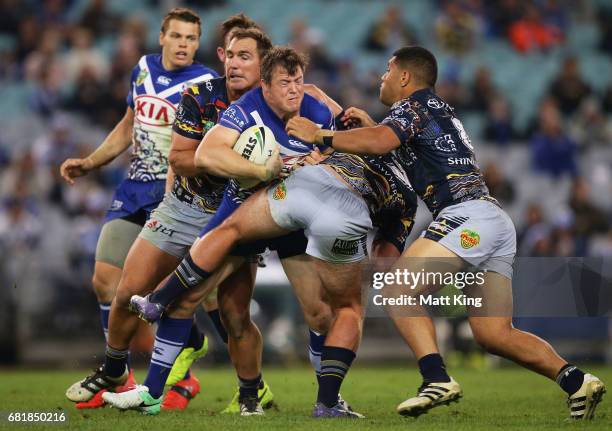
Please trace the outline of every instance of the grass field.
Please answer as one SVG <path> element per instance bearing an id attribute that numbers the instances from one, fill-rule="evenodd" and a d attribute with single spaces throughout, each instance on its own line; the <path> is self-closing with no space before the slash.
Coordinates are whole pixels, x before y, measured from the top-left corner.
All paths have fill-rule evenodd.
<path id="1" fill-rule="evenodd" d="M 13 411 L 66 412 L 69 419 L 68 424 L 39 425 L 35 426 L 13 425 L 12 429 L 43 428 L 53 429 L 130 430 L 225 430 L 229 429 L 252 430 L 340 430 L 344 429 L 448 430 L 532 429 L 536 430 L 589 429 L 612 430 L 612 397 L 605 398 L 599 406 L 595 421 L 577 423 L 566 421 L 567 411 L 564 395 L 555 384 L 534 374 L 515 368 L 487 371 L 479 371 L 454 369 L 453 376 L 463 385 L 464 397 L 459 404 L 440 407 L 417 419 L 401 417 L 394 412 L 396 405 L 414 392 L 419 383 L 418 374 L 414 368 L 386 367 L 356 367 L 350 372 L 341 392 L 356 410 L 366 415 L 367 419 L 358 421 L 340 420 L 314 420 L 309 418 L 316 393 L 313 373 L 307 368 L 278 369 L 266 370 L 265 377 L 275 394 L 279 410 L 267 412 L 264 417 L 244 418 L 219 414 L 231 396 L 235 387 L 234 373 L 230 369 L 196 370 L 204 389 L 184 413 L 164 412 L 155 417 L 145 417 L 136 412 L 121 412 L 108 408 L 83 411 L 76 410 L 63 396 L 67 386 L 85 375 L 86 371 L 28 371 L 0 370 L 0 411 L 5 413 Z M 593 368 L 592 372 L 611 384 L 612 380 L 612 368 Z M 136 377 L 142 382 L 144 372 L 139 371 Z M 8 424 L 3 422 L 0 427 L 5 429 Z"/>

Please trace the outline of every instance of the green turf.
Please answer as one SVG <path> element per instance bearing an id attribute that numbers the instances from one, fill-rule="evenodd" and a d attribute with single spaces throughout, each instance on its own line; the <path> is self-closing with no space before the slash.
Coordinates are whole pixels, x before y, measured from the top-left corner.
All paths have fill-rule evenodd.
<path id="1" fill-rule="evenodd" d="M 233 393 L 235 381 L 230 369 L 198 370 L 197 374 L 203 383 L 203 390 L 185 412 L 163 412 L 157 417 L 146 417 L 131 411 L 122 413 L 109 408 L 84 411 L 78 411 L 64 396 L 65 389 L 73 382 L 84 376 L 84 371 L 0 371 L 0 411 L 63 411 L 69 415 L 69 425 L 46 425 L 46 429 L 137 430 L 222 430 L 238 428 L 242 431 L 255 430 L 340 430 L 344 429 L 448 430 L 533 429 L 542 430 L 577 429 L 612 429 L 612 404 L 607 397 L 598 407 L 596 419 L 587 423 L 577 423 L 564 420 L 568 414 L 564 395 L 554 384 L 539 376 L 516 368 L 477 371 L 455 369 L 452 374 L 461 384 L 464 390 L 464 397 L 458 405 L 440 407 L 417 419 L 400 417 L 394 411 L 396 405 L 414 392 L 419 382 L 418 374 L 414 368 L 385 367 L 375 368 L 362 366 L 351 370 L 341 392 L 356 410 L 365 414 L 368 418 L 360 421 L 338 420 L 314 420 L 309 418 L 316 392 L 312 371 L 306 368 L 266 370 L 265 377 L 275 394 L 279 407 L 278 411 L 270 411 L 262 418 L 244 418 L 219 414 Z M 612 382 L 612 368 L 593 368 L 592 372 L 608 382 Z M 137 372 L 137 378 L 143 379 L 143 372 Z M 1 423 L 0 428 L 6 427 L 7 423 Z"/>

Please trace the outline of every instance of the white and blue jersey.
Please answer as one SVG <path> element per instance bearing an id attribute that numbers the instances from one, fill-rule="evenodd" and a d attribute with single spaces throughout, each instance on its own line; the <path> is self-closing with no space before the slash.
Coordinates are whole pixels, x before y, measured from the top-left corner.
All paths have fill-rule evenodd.
<path id="1" fill-rule="evenodd" d="M 217 77 L 217 73 L 211 69 L 196 63 L 186 67 L 170 71 L 165 70 L 162 64 L 162 57 L 159 53 L 142 56 L 132 71 L 127 103 L 134 112 L 134 119 L 132 139 L 133 147 L 130 166 L 127 179 L 123 181 L 115 193 L 111 207 L 107 213 L 105 222 L 116 218 L 130 218 L 137 214 L 141 214 L 134 220 L 143 224 L 149 214 L 163 198 L 168 167 L 168 155 L 171 143 L 172 125 L 175 118 L 175 112 L 184 89 L 191 85 Z"/>
<path id="2" fill-rule="evenodd" d="M 294 137 L 288 135 L 285 130 L 285 122 L 274 113 L 265 100 L 261 88 L 257 88 L 248 92 L 227 108 L 217 124 L 233 129 L 241 133 L 250 127 L 256 125 L 265 125 L 271 129 L 277 142 L 280 146 L 280 156 L 296 156 L 308 154 L 313 150 L 313 145 L 301 141 Z M 243 201 L 248 196 L 248 192 L 240 188 L 235 180 L 230 180 L 226 188 L 221 204 L 212 220 L 202 231 L 201 236 L 222 223 Z M 334 125 L 334 117 L 328 107 L 311 96 L 305 93 L 300 108 L 299 115 L 309 119 L 323 129 L 332 129 Z"/>

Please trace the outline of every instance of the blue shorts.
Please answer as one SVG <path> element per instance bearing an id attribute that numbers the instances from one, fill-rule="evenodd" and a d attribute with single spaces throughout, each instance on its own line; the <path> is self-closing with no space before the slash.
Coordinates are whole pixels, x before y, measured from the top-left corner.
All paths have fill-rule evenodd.
<path id="1" fill-rule="evenodd" d="M 282 259 L 304 254 L 306 250 L 307 240 L 302 229 L 283 236 L 274 238 L 257 240 L 252 242 L 238 245 L 234 247 L 230 254 L 234 256 L 249 256 L 262 253 L 267 249 L 277 251 L 279 258 Z M 221 203 L 215 214 L 208 224 L 204 227 L 199 236 L 202 237 L 207 233 L 217 227 L 237 209 L 242 202 L 230 196 L 226 189 Z"/>
<path id="2" fill-rule="evenodd" d="M 115 219 L 121 218 L 140 225 L 144 225 L 151 213 L 163 199 L 165 191 L 165 180 L 160 180 L 145 182 L 126 179 L 119 186 L 115 192 L 112 203 L 105 216 L 104 223 L 108 222 Z"/>

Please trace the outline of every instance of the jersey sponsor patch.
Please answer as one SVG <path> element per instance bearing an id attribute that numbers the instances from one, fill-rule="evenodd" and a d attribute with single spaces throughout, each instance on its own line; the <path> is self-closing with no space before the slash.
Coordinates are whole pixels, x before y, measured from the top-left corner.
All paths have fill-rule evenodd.
<path id="1" fill-rule="evenodd" d="M 274 200 L 281 200 L 285 199 L 287 194 L 287 190 L 284 181 L 283 181 L 277 185 L 274 190 L 272 196 Z"/>
<path id="2" fill-rule="evenodd" d="M 137 121 L 143 124 L 151 126 L 168 126 L 173 123 L 175 115 L 175 108 L 169 101 L 155 96 L 147 95 L 143 95 L 135 97 L 135 116 Z"/>
<path id="3" fill-rule="evenodd" d="M 146 69 L 141 69 L 139 73 L 138 74 L 136 81 L 136 85 L 138 86 L 142 85 L 149 74 L 148 70 Z"/>
<path id="4" fill-rule="evenodd" d="M 334 241 L 331 252 L 338 255 L 347 256 L 352 256 L 357 255 L 360 250 L 362 246 L 367 256 L 367 250 L 366 243 L 367 237 L 365 235 L 355 240 L 348 240 L 337 238 Z"/>
<path id="5" fill-rule="evenodd" d="M 226 109 L 221 118 L 221 123 L 229 127 L 242 131 L 247 123 L 247 120 L 244 115 L 238 107 L 234 106 L 231 106 L 227 109 Z"/>
<path id="6" fill-rule="evenodd" d="M 145 228 L 149 229 L 153 232 L 158 232 L 162 234 L 166 235 L 170 237 L 175 233 L 175 230 L 170 228 L 165 227 L 163 224 L 156 220 L 150 220 L 150 221 L 146 223 Z"/>
<path id="7" fill-rule="evenodd" d="M 462 229 L 460 236 L 460 241 L 462 248 L 466 249 L 470 249 L 479 245 L 480 241 L 480 235 L 476 232 L 469 229 Z"/>

